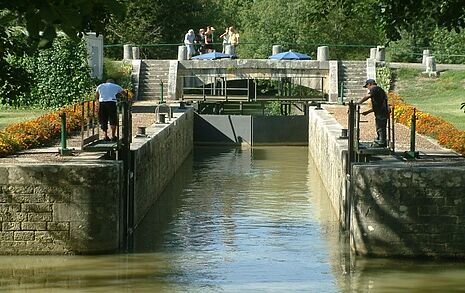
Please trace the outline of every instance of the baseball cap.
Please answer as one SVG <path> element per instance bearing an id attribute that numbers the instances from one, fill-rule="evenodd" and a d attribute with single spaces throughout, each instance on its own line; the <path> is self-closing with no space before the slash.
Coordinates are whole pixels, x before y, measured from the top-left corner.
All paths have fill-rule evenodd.
<path id="1" fill-rule="evenodd" d="M 367 88 L 368 85 L 371 84 L 377 84 L 375 80 L 373 79 L 367 79 L 365 85 L 362 87 Z"/>

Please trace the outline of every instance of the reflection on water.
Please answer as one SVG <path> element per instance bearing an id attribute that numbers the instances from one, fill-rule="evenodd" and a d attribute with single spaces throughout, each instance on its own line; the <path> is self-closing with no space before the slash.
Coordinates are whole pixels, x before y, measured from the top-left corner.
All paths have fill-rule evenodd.
<path id="1" fill-rule="evenodd" d="M 0 290 L 26 292 L 159 292 L 264 292 L 460 292 L 465 286 L 465 268 L 464 264 L 431 262 L 355 259 L 352 273 L 348 275 L 347 257 L 344 252 L 345 242 L 331 209 L 321 181 L 304 147 L 269 147 L 250 150 L 210 148 L 196 148 L 194 157 L 188 160 L 167 189 L 164 195 L 137 228 L 133 253 L 103 256 L 40 256 L 0 257 Z"/>

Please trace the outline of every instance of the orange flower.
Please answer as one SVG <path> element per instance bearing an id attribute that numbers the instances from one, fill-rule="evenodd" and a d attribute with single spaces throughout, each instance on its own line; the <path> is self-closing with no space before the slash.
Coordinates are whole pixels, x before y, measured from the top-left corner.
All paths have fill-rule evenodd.
<path id="1" fill-rule="evenodd" d="M 440 118 L 434 117 L 433 115 L 416 110 L 416 130 L 418 133 L 427 135 L 437 140 L 441 145 L 454 150 L 460 154 L 465 155 L 465 131 L 461 131 L 457 129 L 450 123 Z M 414 107 L 405 103 L 401 97 L 395 93 L 391 92 L 388 95 L 390 104 L 395 106 L 394 111 L 394 117 L 395 121 L 410 127 Z"/>

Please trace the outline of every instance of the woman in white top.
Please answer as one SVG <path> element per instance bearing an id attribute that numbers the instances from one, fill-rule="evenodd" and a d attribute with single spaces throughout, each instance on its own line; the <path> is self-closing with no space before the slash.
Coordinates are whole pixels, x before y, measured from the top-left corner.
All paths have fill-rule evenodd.
<path id="1" fill-rule="evenodd" d="M 226 27 L 225 31 L 222 35 L 218 36 L 223 39 L 223 49 L 222 53 L 226 53 L 226 46 L 231 43 L 229 43 L 229 27 Z"/>

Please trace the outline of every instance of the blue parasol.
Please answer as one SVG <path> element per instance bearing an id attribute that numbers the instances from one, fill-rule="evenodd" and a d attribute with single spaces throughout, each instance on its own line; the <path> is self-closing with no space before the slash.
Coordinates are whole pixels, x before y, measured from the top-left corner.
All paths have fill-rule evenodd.
<path id="1" fill-rule="evenodd" d="M 305 54 L 291 51 L 287 51 L 289 52 L 284 52 L 269 56 L 269 59 L 282 60 L 311 60 L 311 57 Z"/>
<path id="2" fill-rule="evenodd" d="M 192 59 L 201 60 L 212 60 L 226 58 L 235 58 L 236 56 L 234 55 L 226 54 L 219 52 L 210 52 L 212 53 L 208 53 L 199 55 L 192 57 Z"/>

